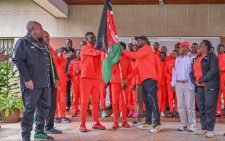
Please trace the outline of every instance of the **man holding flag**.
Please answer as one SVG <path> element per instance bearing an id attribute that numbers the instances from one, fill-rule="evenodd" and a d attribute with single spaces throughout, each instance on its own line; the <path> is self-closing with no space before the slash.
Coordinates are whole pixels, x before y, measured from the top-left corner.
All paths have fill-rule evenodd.
<path id="1" fill-rule="evenodd" d="M 92 115 L 94 123 L 95 124 L 91 127 L 94 129 L 105 130 L 105 127 L 100 124 L 98 120 L 99 105 L 100 87 L 100 63 L 101 51 L 95 49 L 94 46 L 96 39 L 95 35 L 91 32 L 87 32 L 85 36 L 87 43 L 87 45 L 82 46 L 81 49 L 80 58 L 81 58 L 80 62 L 81 72 L 81 120 L 80 131 L 83 132 L 87 132 L 87 129 L 85 124 L 86 122 L 86 117 L 88 105 L 89 96 L 91 95 L 92 97 Z"/>

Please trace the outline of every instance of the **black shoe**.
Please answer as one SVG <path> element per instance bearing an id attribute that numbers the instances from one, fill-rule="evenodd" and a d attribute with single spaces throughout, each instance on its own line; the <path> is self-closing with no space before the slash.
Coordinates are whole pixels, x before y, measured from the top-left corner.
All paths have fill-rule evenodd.
<path id="1" fill-rule="evenodd" d="M 55 118 L 54 122 L 56 123 L 60 123 L 61 121 L 61 119 L 59 118 Z"/>
<path id="2" fill-rule="evenodd" d="M 34 137 L 35 140 L 54 140 L 54 138 L 50 136 L 46 135 L 48 134 L 43 133 L 41 134 L 35 134 Z"/>
<path id="3" fill-rule="evenodd" d="M 70 123 L 71 121 L 71 120 L 65 117 L 63 118 L 61 118 L 61 122 L 64 123 Z"/>
<path id="4" fill-rule="evenodd" d="M 174 115 L 171 111 L 170 113 L 166 115 L 167 118 L 171 118 L 175 116 Z"/>
<path id="5" fill-rule="evenodd" d="M 54 128 L 50 130 L 45 130 L 45 133 L 48 134 L 61 134 L 63 132 L 60 130 L 58 130 Z"/>
<path id="6" fill-rule="evenodd" d="M 31 141 L 30 137 L 25 137 L 21 139 L 23 140 L 21 141 Z"/>

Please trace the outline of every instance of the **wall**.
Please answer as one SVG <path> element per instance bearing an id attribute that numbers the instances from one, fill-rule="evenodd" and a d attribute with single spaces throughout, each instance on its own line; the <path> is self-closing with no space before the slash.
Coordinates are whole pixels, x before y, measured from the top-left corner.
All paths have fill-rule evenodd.
<path id="1" fill-rule="evenodd" d="M 133 36 L 143 34 L 141 35 L 154 36 L 225 36 L 225 4 L 217 5 L 216 4 L 210 5 L 205 4 L 203 5 L 165 5 L 161 6 L 157 5 L 113 5 L 119 36 Z M 83 37 L 86 31 L 93 31 L 96 33 L 98 29 L 100 18 L 102 10 L 102 6 L 98 5 L 97 6 L 87 5 L 69 6 L 69 17 L 66 19 L 57 19 L 55 18 L 30 0 L 0 0 L 0 37 L 22 37 L 26 32 L 24 27 L 28 20 L 38 20 L 48 32 L 49 31 L 52 36 L 57 37 Z"/>

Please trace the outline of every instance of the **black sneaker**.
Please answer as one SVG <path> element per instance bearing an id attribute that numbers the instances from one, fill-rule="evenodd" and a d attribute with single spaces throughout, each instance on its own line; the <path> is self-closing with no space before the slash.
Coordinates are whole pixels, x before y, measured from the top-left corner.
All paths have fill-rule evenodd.
<path id="1" fill-rule="evenodd" d="M 171 118 L 175 116 L 174 115 L 171 111 L 170 113 L 166 115 L 167 118 Z"/>
<path id="2" fill-rule="evenodd" d="M 30 137 L 24 137 L 23 136 L 22 141 L 31 141 Z"/>
<path id="3" fill-rule="evenodd" d="M 56 123 L 60 123 L 61 121 L 61 119 L 59 118 L 55 118 L 54 122 Z"/>
<path id="4" fill-rule="evenodd" d="M 139 126 L 137 125 L 143 124 L 139 121 L 137 120 L 136 119 L 133 123 L 134 126 Z"/>
<path id="5" fill-rule="evenodd" d="M 71 120 L 65 117 L 63 118 L 61 118 L 61 122 L 64 123 L 70 123 L 71 121 Z"/>

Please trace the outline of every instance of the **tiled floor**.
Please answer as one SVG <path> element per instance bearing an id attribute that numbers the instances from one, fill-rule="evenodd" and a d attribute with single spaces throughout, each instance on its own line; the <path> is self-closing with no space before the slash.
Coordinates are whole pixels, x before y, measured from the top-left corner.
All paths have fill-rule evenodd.
<path id="1" fill-rule="evenodd" d="M 87 133 L 80 133 L 79 128 L 79 122 L 77 122 L 80 118 L 73 118 L 73 122 L 68 124 L 62 123 L 56 125 L 57 128 L 63 131 L 63 134 L 59 135 L 54 135 L 56 141 L 208 141 L 206 140 L 213 141 L 225 141 L 225 136 L 222 135 L 225 131 L 225 123 L 223 119 L 217 123 L 215 129 L 216 135 L 213 139 L 208 139 L 203 136 L 198 136 L 188 132 L 178 132 L 177 129 L 180 123 L 176 119 L 172 120 L 162 120 L 162 125 L 163 129 L 160 133 L 152 134 L 148 133 L 148 130 L 139 129 L 136 127 L 132 127 L 128 129 L 122 128 L 122 127 L 117 130 L 111 130 L 112 122 L 112 118 L 102 119 L 102 124 L 106 126 L 108 130 L 102 131 L 92 130 L 91 128 L 92 124 L 90 116 L 88 119 L 87 127 L 91 130 Z M 2 128 L 0 130 L 0 141 L 21 141 L 20 133 L 21 131 L 20 127 L 20 123 L 13 124 L 1 124 Z M 198 127 L 200 126 L 198 122 Z M 131 119 L 128 121 L 132 121 Z"/>

